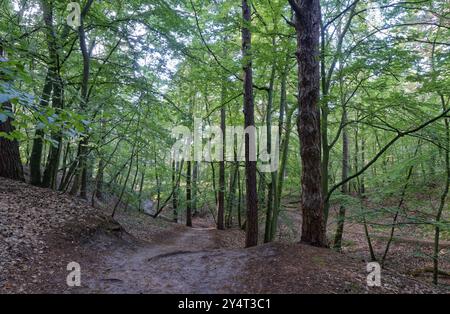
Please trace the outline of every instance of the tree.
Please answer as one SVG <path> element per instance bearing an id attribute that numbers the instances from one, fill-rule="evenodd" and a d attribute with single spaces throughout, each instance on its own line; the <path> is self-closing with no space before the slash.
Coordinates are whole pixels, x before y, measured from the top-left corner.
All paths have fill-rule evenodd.
<path id="1" fill-rule="evenodd" d="M 185 163 L 187 163 L 186 174 L 186 226 L 191 227 L 192 227 L 192 200 L 191 175 L 191 162 L 190 160 Z"/>
<path id="2" fill-rule="evenodd" d="M 9 139 L 4 136 L 0 136 L 0 177 L 3 177 L 20 181 L 24 181 L 23 169 L 22 164 L 20 159 L 19 146 L 17 139 Z M 2 119 L 0 119 L 0 133 L 4 132 L 9 137 L 14 130 L 12 114 L 12 107 L 10 102 L 6 102 L 1 104 L 1 111 L 0 111 Z"/>
<path id="3" fill-rule="evenodd" d="M 295 22 L 298 49 L 296 54 L 298 62 L 298 93 L 299 117 L 297 122 L 299 138 L 301 145 L 302 175 L 301 180 L 302 193 L 301 197 L 302 223 L 301 241 L 316 246 L 327 246 L 323 209 L 324 205 L 321 183 L 321 146 L 319 100 L 320 90 L 319 55 L 320 24 L 321 14 L 319 0 L 303 0 L 299 1 L 288 0 L 296 15 Z"/>
<path id="4" fill-rule="evenodd" d="M 1 102 L 0 111 L 0 177 L 4 177 L 16 180 L 24 181 L 23 167 L 21 163 L 18 140 L 11 136 L 15 129 L 13 122 L 13 111 L 11 102 L 7 101 L 2 103 Z M 0 42 L 0 64 L 7 61 L 1 41 Z M 8 84 L 11 78 L 0 70 L 0 78 Z M 6 135 L 1 135 L 3 133 Z"/>
<path id="5" fill-rule="evenodd" d="M 248 131 L 245 137 L 245 159 L 247 214 L 246 231 L 246 247 L 256 246 L 258 242 L 258 203 L 256 187 L 256 154 L 256 150 L 254 122 L 253 82 L 252 67 L 251 34 L 250 26 L 251 24 L 251 8 L 247 0 L 242 0 L 242 7 L 243 24 L 242 29 L 242 46 L 244 77 L 244 105 L 245 127 Z"/>
<path id="6" fill-rule="evenodd" d="M 222 106 L 220 110 L 220 124 L 222 135 L 222 146 L 221 159 L 219 165 L 219 183 L 218 204 L 218 208 L 217 229 L 224 230 L 224 220 L 225 198 L 225 150 L 226 144 L 225 140 L 226 124 L 226 117 L 225 106 Z M 227 96 L 226 85 L 225 80 L 222 80 L 221 102 L 225 102 Z"/>

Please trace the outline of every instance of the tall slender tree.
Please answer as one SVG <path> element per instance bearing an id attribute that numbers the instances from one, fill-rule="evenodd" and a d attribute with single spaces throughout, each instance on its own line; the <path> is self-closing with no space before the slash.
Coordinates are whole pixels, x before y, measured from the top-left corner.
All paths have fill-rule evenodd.
<path id="1" fill-rule="evenodd" d="M 258 242 L 258 203 L 256 187 L 257 187 L 256 176 L 256 145 L 255 141 L 256 137 L 254 117 L 253 83 L 252 64 L 251 37 L 251 32 L 250 28 L 251 22 L 251 7 L 247 0 L 242 0 L 242 13 L 243 17 L 242 36 L 243 69 L 244 71 L 244 105 L 245 127 L 247 131 L 245 138 L 245 159 L 247 212 L 246 231 L 246 247 L 256 246 Z"/>

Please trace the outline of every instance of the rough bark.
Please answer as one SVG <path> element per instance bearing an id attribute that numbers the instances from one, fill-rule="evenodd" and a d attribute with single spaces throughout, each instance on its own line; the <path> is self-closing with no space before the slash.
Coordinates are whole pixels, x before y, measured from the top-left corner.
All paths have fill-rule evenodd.
<path id="1" fill-rule="evenodd" d="M 24 175 L 21 161 L 18 141 L 14 139 L 8 139 L 0 135 L 0 177 L 4 177 L 16 180 L 24 181 Z M 9 102 L 0 103 L 0 113 L 3 113 L 7 115 L 5 121 L 0 120 L 0 132 L 3 132 L 9 135 L 14 131 L 13 120 L 12 116 L 13 116 L 12 104 Z M 0 63 L 8 60 L 4 56 L 3 47 L 0 40 Z M 2 72 L 0 66 L 0 79 L 3 79 L 4 75 Z"/>
<path id="2" fill-rule="evenodd" d="M 321 142 L 319 100 L 320 87 L 319 58 L 320 54 L 319 47 L 321 13 L 319 0 L 306 0 L 300 1 L 288 0 L 296 15 L 295 24 L 297 35 L 297 55 L 298 67 L 299 115 L 297 123 L 301 147 L 302 173 L 301 177 L 302 193 L 301 199 L 302 217 L 302 226 L 301 241 L 316 246 L 322 247 L 327 246 L 324 219 L 324 204 L 321 181 Z"/>
<path id="3" fill-rule="evenodd" d="M 13 140 L 0 136 L 0 177 L 4 177 L 7 178 L 21 181 L 25 181 L 24 178 L 23 169 L 20 157 L 19 144 L 17 140 L 13 139 Z M 13 120 L 9 115 L 5 122 L 0 121 L 0 132 L 5 132 L 8 136 L 14 131 L 14 127 L 12 124 Z M 10 115 L 12 115 L 12 106 L 10 102 L 6 102 L 1 105 L 0 112 L 5 112 Z"/>
<path id="4" fill-rule="evenodd" d="M 250 140 L 250 136 L 254 139 L 257 137 L 246 134 L 245 141 L 245 159 L 247 212 L 246 231 L 246 247 L 256 246 L 258 241 L 258 204 L 256 186 L 257 186 L 256 177 L 256 161 L 250 161 L 255 160 L 255 156 L 250 156 L 250 151 L 255 152 L 256 142 Z M 251 8 L 247 0 L 242 0 L 243 27 L 242 28 L 242 47 L 244 63 L 243 69 L 244 71 L 244 105 L 245 127 L 254 126 L 254 112 L 253 89 L 252 64 L 251 47 L 251 33 L 249 26 L 251 23 Z"/>

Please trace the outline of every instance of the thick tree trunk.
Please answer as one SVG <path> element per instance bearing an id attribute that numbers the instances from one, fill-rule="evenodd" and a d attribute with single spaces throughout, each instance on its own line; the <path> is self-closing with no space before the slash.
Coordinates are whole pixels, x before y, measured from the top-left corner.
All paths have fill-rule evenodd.
<path id="1" fill-rule="evenodd" d="M 24 177 L 23 168 L 21 161 L 18 141 L 15 139 L 8 139 L 0 135 L 0 177 L 3 177 L 21 181 L 25 181 Z M 4 133 L 9 136 L 14 130 L 14 126 L 12 125 L 13 119 L 13 112 L 11 102 L 0 103 L 0 112 L 6 116 L 0 120 L 0 133 Z M 6 60 L 3 48 L 0 40 L 0 64 Z M 3 74 L 0 66 L 0 77 L 3 78 Z"/>
<path id="2" fill-rule="evenodd" d="M 298 85 L 299 97 L 299 107 L 298 130 L 301 146 L 302 172 L 301 180 L 302 188 L 301 204 L 302 210 L 302 228 L 301 241 L 316 246 L 327 246 L 324 218 L 324 202 L 322 193 L 321 154 L 321 142 L 320 121 L 319 102 L 320 86 L 319 59 L 320 55 L 319 46 L 321 13 L 319 0 L 303 0 L 299 2 L 292 0 L 288 0 L 296 15 L 295 23 L 297 34 Z"/>
<path id="3" fill-rule="evenodd" d="M 4 137 L 0 135 L 0 177 L 3 177 L 16 180 L 25 181 L 24 178 L 23 169 L 20 157 L 19 144 L 17 140 L 11 140 Z M 4 132 L 8 135 L 15 130 L 12 124 L 13 119 L 9 116 L 4 122 L 0 120 L 0 133 Z M 9 115 L 13 115 L 12 114 L 12 106 L 10 102 L 6 102 L 1 105 L 0 112 L 5 112 Z"/>
<path id="4" fill-rule="evenodd" d="M 242 47 L 244 63 L 244 106 L 245 128 L 251 127 L 249 135 L 247 132 L 245 139 L 245 159 L 246 181 L 247 218 L 246 227 L 246 247 L 256 246 L 258 242 L 258 204 L 256 186 L 257 186 L 256 177 L 256 156 L 251 155 L 256 154 L 256 150 L 254 122 L 253 81 L 252 72 L 251 39 L 251 33 L 250 29 L 251 19 L 251 8 L 247 0 L 242 0 L 243 25 L 242 32 Z"/>

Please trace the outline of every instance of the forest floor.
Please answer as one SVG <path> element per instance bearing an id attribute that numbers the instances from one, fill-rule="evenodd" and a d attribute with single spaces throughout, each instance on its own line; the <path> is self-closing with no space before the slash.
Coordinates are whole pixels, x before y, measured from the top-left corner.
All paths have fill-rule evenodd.
<path id="1" fill-rule="evenodd" d="M 307 245 L 277 242 L 243 250 L 244 234 L 239 228 L 222 231 L 214 229 L 206 219 L 194 218 L 194 229 L 131 211 L 119 211 L 114 220 L 108 217 L 110 210 L 93 209 L 87 202 L 51 191 L 8 180 L 2 178 L 0 188 L 0 293 L 446 293 L 443 289 L 437 288 L 425 281 L 388 269 L 382 271 L 382 287 L 370 288 L 366 285 L 366 261 L 359 257 L 335 252 L 329 249 L 311 247 Z M 81 287 L 67 287 L 67 264 L 73 261 L 81 265 Z"/>

